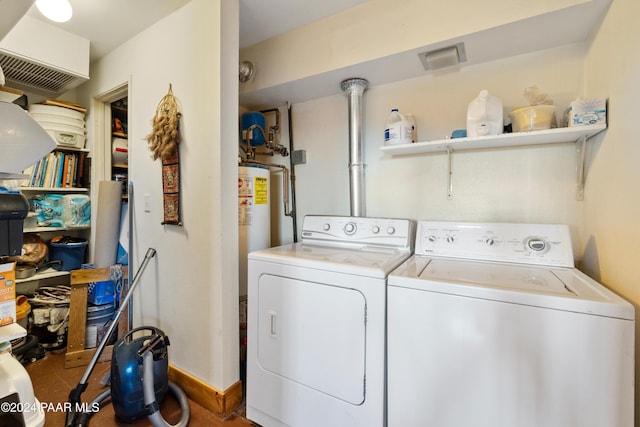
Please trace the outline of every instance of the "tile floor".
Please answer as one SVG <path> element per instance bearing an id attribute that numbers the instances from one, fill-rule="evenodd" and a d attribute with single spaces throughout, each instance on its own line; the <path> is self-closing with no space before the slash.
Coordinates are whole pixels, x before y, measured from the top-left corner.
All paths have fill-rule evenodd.
<path id="1" fill-rule="evenodd" d="M 64 364 L 64 353 L 56 354 L 47 351 L 46 357 L 26 366 L 27 371 L 31 377 L 36 397 L 39 401 L 52 409 L 45 412 L 45 422 L 44 427 L 61 427 L 65 425 L 66 413 L 56 408 L 68 401 L 69 392 L 77 385 L 86 370 L 85 366 L 75 368 L 65 369 Z M 229 417 L 223 420 L 194 402 L 190 402 L 190 409 L 191 413 L 189 426 L 236 427 L 252 426 L 253 424 L 244 418 L 244 404 Z M 89 425 L 93 427 L 127 426 L 132 427 L 151 426 L 150 422 L 144 419 L 132 424 L 119 421 L 115 417 L 112 405 L 108 405 L 91 417 Z M 82 395 L 83 402 L 89 402 L 106 389 L 100 384 L 110 370 L 110 362 L 103 362 L 96 365 L 88 382 L 88 387 Z M 169 394 L 161 408 L 161 413 L 167 422 L 171 424 L 178 423 L 180 416 L 180 409 L 178 403 Z"/>

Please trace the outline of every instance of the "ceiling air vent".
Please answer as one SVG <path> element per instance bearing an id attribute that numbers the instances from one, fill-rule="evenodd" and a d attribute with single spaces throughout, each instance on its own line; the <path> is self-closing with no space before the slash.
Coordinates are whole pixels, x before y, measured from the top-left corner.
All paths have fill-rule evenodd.
<path id="1" fill-rule="evenodd" d="M 73 83 L 79 79 L 79 77 L 57 70 L 52 69 L 26 60 L 11 57 L 5 54 L 0 53 L 0 66 L 4 73 L 8 86 L 19 86 L 25 91 L 44 92 L 48 94 L 56 94 L 61 93 L 73 86 Z M 81 79 L 82 82 L 87 79 Z"/>

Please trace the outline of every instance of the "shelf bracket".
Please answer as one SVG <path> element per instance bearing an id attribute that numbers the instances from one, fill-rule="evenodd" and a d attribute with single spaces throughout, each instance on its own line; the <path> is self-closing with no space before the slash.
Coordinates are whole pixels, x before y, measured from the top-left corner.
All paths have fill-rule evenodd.
<path id="1" fill-rule="evenodd" d="M 448 179 L 447 190 L 447 196 L 448 200 L 452 200 L 453 198 L 453 181 L 452 158 L 453 149 L 449 146 L 446 146 L 447 156 Z"/>
<path id="2" fill-rule="evenodd" d="M 576 156 L 577 178 L 577 185 L 576 200 L 580 201 L 584 201 L 584 189 L 586 177 L 586 143 L 588 136 L 584 135 L 580 137 L 576 143 Z"/>

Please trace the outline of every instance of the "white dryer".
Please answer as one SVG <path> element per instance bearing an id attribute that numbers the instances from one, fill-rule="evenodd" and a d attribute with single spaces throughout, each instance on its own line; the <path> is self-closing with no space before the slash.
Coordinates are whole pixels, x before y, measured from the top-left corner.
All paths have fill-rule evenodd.
<path id="1" fill-rule="evenodd" d="M 300 242 L 250 253 L 248 263 L 248 334 L 246 418 L 266 427 L 281 426 L 308 427 L 367 427 L 384 426 L 385 317 L 386 283 L 388 274 L 412 254 L 415 225 L 410 220 L 332 216 L 305 216 Z"/>
<path id="2" fill-rule="evenodd" d="M 634 307 L 611 291 L 574 268 L 572 247 L 568 227 L 559 225 L 479 224 L 418 221 L 415 254 L 388 277 L 388 426 L 489 427 L 632 427 L 634 412 Z"/>

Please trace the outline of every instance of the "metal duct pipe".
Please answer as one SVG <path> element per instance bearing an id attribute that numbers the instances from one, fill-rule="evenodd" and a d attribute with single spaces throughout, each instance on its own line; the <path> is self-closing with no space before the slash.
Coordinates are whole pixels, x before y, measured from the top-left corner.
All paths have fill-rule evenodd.
<path id="1" fill-rule="evenodd" d="M 366 216 L 365 201 L 365 166 L 363 158 L 363 110 L 362 98 L 368 84 L 367 80 L 359 78 L 353 78 L 342 81 L 341 86 L 342 91 L 348 96 L 349 116 L 349 160 L 350 182 L 350 198 L 351 216 L 359 217 Z"/>

